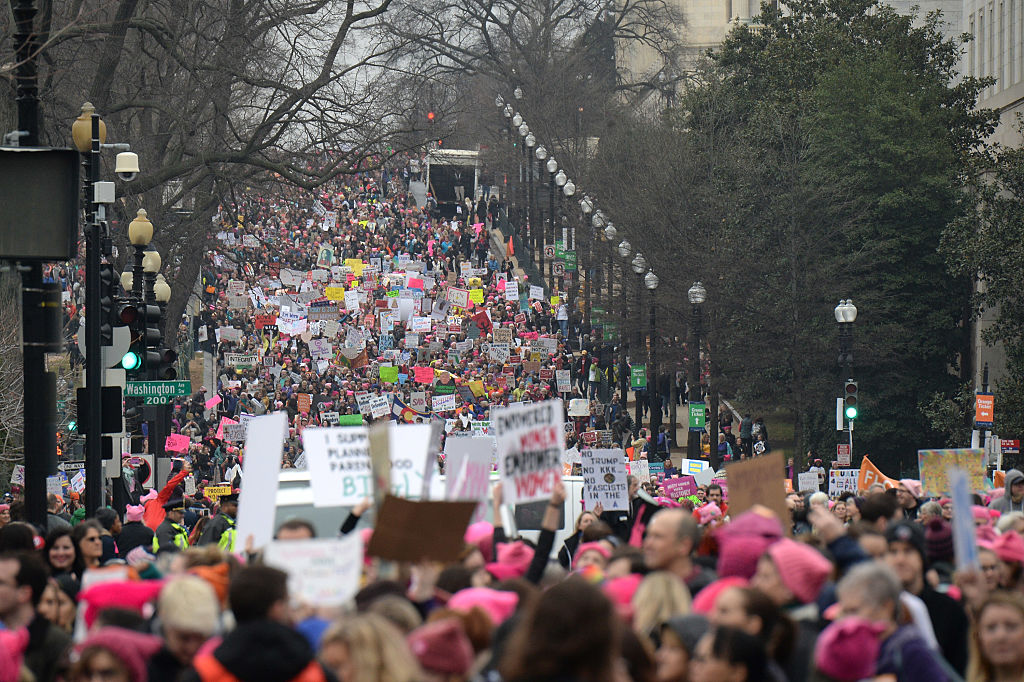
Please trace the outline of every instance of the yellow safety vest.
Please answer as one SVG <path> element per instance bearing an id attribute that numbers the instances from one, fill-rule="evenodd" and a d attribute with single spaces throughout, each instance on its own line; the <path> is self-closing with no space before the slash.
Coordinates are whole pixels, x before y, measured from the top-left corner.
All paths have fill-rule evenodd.
<path id="1" fill-rule="evenodd" d="M 230 517 L 224 516 L 229 525 L 229 528 L 223 532 L 218 542 L 218 547 L 222 550 L 233 553 L 235 550 L 237 531 L 235 526 L 236 522 L 232 519 Z"/>
<path id="2" fill-rule="evenodd" d="M 172 526 L 176 532 L 172 539 L 174 544 L 178 549 L 183 551 L 189 547 L 187 530 L 182 526 L 172 522 Z M 159 547 L 158 534 L 154 534 L 152 545 L 153 553 L 155 554 L 159 552 Z"/>

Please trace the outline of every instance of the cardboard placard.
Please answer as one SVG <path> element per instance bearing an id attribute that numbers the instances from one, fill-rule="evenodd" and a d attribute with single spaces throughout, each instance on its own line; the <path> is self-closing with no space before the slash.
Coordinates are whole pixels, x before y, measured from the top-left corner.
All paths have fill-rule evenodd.
<path id="1" fill-rule="evenodd" d="M 269 543 L 273 537 L 275 506 L 272 502 L 276 500 L 285 437 L 287 433 L 287 415 L 284 411 L 248 419 L 245 444 L 246 454 L 243 465 L 243 486 L 240 494 L 238 516 L 238 545 L 244 547 L 250 535 L 253 539 L 253 546 L 259 548 Z"/>
<path id="2" fill-rule="evenodd" d="M 727 464 L 726 469 L 729 491 L 729 515 L 734 518 L 755 505 L 761 505 L 771 509 L 786 526 L 789 518 L 789 511 L 786 505 L 783 480 L 784 476 L 784 464 L 782 452 L 774 452 L 769 455 Z"/>
<path id="3" fill-rule="evenodd" d="M 388 560 L 404 562 L 418 562 L 424 560 L 447 562 L 456 561 L 464 548 L 464 535 L 477 502 L 429 501 L 411 501 L 388 495 L 379 509 L 373 535 L 367 548 L 368 555 Z"/>
<path id="4" fill-rule="evenodd" d="M 339 538 L 273 541 L 264 550 L 264 562 L 287 572 L 289 577 L 288 593 L 291 598 L 301 604 L 328 607 L 342 606 L 355 595 L 359 588 L 363 559 L 363 549 L 360 536 L 355 533 Z"/>

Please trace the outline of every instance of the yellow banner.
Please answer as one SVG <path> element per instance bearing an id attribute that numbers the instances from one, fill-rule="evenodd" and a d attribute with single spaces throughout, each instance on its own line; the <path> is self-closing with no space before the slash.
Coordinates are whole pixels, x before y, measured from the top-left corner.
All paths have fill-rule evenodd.
<path id="1" fill-rule="evenodd" d="M 333 301 L 344 301 L 345 287 L 325 287 L 325 295 L 328 300 Z"/>

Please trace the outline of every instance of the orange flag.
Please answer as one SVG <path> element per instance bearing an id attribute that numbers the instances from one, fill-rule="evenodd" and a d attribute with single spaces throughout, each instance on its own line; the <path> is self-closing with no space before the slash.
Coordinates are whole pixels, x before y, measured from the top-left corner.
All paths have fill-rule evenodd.
<path id="1" fill-rule="evenodd" d="M 882 483 L 886 489 L 891 488 L 896 488 L 899 482 L 884 475 L 865 455 L 860 468 L 857 486 L 859 491 L 865 491 L 874 483 Z"/>
<path id="2" fill-rule="evenodd" d="M 507 257 L 515 255 L 515 252 L 513 242 L 513 238 L 514 237 L 510 236 L 508 241 L 507 248 Z"/>
<path id="3" fill-rule="evenodd" d="M 1005 487 L 1005 471 L 994 471 L 993 474 L 993 486 L 996 488 L 1000 488 Z"/>

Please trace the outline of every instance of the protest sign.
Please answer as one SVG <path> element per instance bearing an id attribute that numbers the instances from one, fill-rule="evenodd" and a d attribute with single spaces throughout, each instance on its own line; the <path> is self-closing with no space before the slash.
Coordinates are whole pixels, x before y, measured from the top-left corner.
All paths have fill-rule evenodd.
<path id="1" fill-rule="evenodd" d="M 20 464 L 14 466 L 10 480 L 10 485 L 24 486 L 25 478 L 25 466 Z"/>
<path id="2" fill-rule="evenodd" d="M 697 493 L 697 485 L 693 476 L 685 475 L 677 478 L 667 479 L 662 482 L 662 486 L 666 497 L 673 500 L 677 500 L 681 497 L 692 495 Z"/>
<path id="3" fill-rule="evenodd" d="M 371 395 L 367 401 L 368 413 L 373 418 L 379 418 L 387 415 L 390 411 L 390 405 L 386 395 Z"/>
<path id="4" fill-rule="evenodd" d="M 180 434 L 171 434 L 167 436 L 165 443 L 165 451 L 170 452 L 179 452 L 183 453 L 188 452 L 190 441 L 189 436 Z"/>
<path id="5" fill-rule="evenodd" d="M 504 295 L 506 301 L 518 302 L 520 297 L 519 294 L 519 284 L 517 280 L 508 280 L 506 284 Z"/>
<path id="6" fill-rule="evenodd" d="M 808 491 L 820 491 L 820 480 L 817 472 L 803 472 L 798 474 L 797 489 L 799 492 Z"/>
<path id="7" fill-rule="evenodd" d="M 572 399 L 569 403 L 568 416 L 573 417 L 584 417 L 589 416 L 590 410 L 589 401 L 585 399 Z"/>
<path id="8" fill-rule="evenodd" d="M 423 412 L 427 411 L 426 392 L 418 391 L 413 391 L 410 395 L 410 400 L 409 405 L 415 410 Z"/>
<path id="9" fill-rule="evenodd" d="M 984 448 L 965 448 L 961 449 L 918 450 L 919 476 L 923 492 L 925 497 L 939 497 L 947 492 L 947 472 L 950 467 L 958 468 L 966 474 L 970 489 L 976 492 L 985 490 L 986 458 Z"/>
<path id="10" fill-rule="evenodd" d="M 371 469 L 367 428 L 361 426 L 322 428 L 311 427 L 304 430 L 302 436 L 313 495 L 313 507 L 354 506 L 364 499 L 372 496 L 371 483 Z"/>
<path id="11" fill-rule="evenodd" d="M 536 403 L 521 404 L 493 408 L 491 420 L 497 442 L 497 448 L 506 504 L 515 504 L 548 499 L 555 484 L 561 480 L 561 458 L 564 447 L 564 426 L 562 401 L 557 399 Z"/>
<path id="12" fill-rule="evenodd" d="M 485 505 L 488 498 L 490 474 L 494 447 L 494 439 L 489 437 L 450 438 L 445 444 L 446 468 L 449 473 L 446 477 L 444 494 L 446 500 L 474 501 Z M 474 515 L 478 516 L 487 509 L 478 508 Z"/>
<path id="13" fill-rule="evenodd" d="M 636 476 L 641 483 L 649 482 L 650 478 L 650 473 L 648 460 L 635 460 L 631 466 L 631 473 Z"/>
<path id="14" fill-rule="evenodd" d="M 511 327 L 501 327 L 493 330 L 492 337 L 493 343 L 502 343 L 511 345 L 513 341 L 513 335 Z"/>
<path id="15" fill-rule="evenodd" d="M 727 464 L 726 469 L 729 492 L 729 514 L 733 518 L 757 504 L 767 507 L 777 514 L 780 519 L 787 519 L 790 515 L 785 499 L 783 480 L 784 463 L 781 452 L 775 452 L 764 456 Z"/>
<path id="16" fill-rule="evenodd" d="M 581 452 L 581 461 L 584 486 L 584 500 L 590 510 L 599 503 L 607 510 L 629 510 L 628 484 L 626 480 L 625 455 L 623 451 L 616 449 L 586 449 Z"/>
<path id="17" fill-rule="evenodd" d="M 557 391 L 560 393 L 568 393 L 571 391 L 570 380 L 570 370 L 556 370 L 555 375 Z"/>
<path id="18" fill-rule="evenodd" d="M 456 394 L 454 393 L 444 395 L 432 396 L 432 411 L 436 412 L 440 412 L 452 410 L 456 409 Z"/>
<path id="19" fill-rule="evenodd" d="M 264 563 L 288 572 L 288 593 L 291 598 L 305 605 L 321 607 L 336 607 L 344 605 L 355 595 L 359 588 L 363 562 L 363 548 L 360 536 L 354 533 L 340 538 L 275 541 L 266 546 L 264 553 Z"/>
<path id="20" fill-rule="evenodd" d="M 416 562 L 427 560 L 442 562 L 455 561 L 464 549 L 464 534 L 476 506 L 476 502 L 411 501 L 388 495 L 379 510 L 374 531 L 367 549 L 369 555 L 393 561 Z"/>
<path id="21" fill-rule="evenodd" d="M 232 487 L 229 485 L 221 485 L 219 486 L 206 486 L 204 489 L 204 494 L 208 497 L 216 504 L 221 496 L 232 494 Z"/>
<path id="22" fill-rule="evenodd" d="M 457 306 L 463 308 L 467 308 L 470 302 L 468 290 L 455 288 L 450 287 L 447 291 L 446 298 L 451 305 Z"/>
<path id="23" fill-rule="evenodd" d="M 434 378 L 434 369 L 429 366 L 414 366 L 414 381 L 418 383 L 425 383 L 429 384 L 433 382 Z"/>
<path id="24" fill-rule="evenodd" d="M 859 474 L 859 469 L 845 468 L 847 469 L 832 469 L 829 471 L 828 484 L 828 494 L 830 498 L 835 498 L 844 492 L 857 493 L 857 481 Z"/>
<path id="25" fill-rule="evenodd" d="M 297 401 L 297 408 L 300 413 L 309 413 L 311 408 L 312 395 L 307 393 L 300 393 L 296 395 Z"/>
<path id="26" fill-rule="evenodd" d="M 239 546 L 244 547 L 251 535 L 255 548 L 264 547 L 273 538 L 275 505 L 267 502 L 276 500 L 285 436 L 287 432 L 287 413 L 277 412 L 268 415 L 250 418 L 247 422 L 247 431 L 245 443 L 246 453 L 243 465 L 243 475 L 245 483 L 240 494 L 239 502 L 237 534 Z"/>

